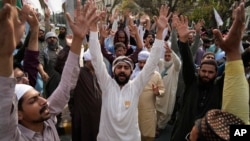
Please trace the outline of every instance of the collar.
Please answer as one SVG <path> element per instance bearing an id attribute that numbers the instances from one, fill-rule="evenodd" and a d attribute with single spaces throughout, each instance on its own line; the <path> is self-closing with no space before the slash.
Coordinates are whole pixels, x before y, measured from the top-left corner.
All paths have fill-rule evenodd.
<path id="1" fill-rule="evenodd" d="M 41 133 L 35 132 L 27 128 L 20 124 L 18 124 L 18 127 L 22 133 L 22 134 L 26 136 L 30 139 L 34 139 L 35 135 L 39 134 Z M 46 128 L 51 128 L 51 126 L 46 122 L 44 122 L 44 131 L 48 129 Z"/>

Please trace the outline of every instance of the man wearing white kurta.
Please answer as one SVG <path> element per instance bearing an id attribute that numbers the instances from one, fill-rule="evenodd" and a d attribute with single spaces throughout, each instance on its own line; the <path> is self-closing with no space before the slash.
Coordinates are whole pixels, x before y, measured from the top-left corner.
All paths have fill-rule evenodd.
<path id="1" fill-rule="evenodd" d="M 170 49 L 167 49 L 165 55 L 165 60 L 161 59 L 159 63 L 159 69 L 161 73 L 165 89 L 165 92 L 162 97 L 157 97 L 156 100 L 156 108 L 158 116 L 157 123 L 158 130 L 159 129 L 163 129 L 166 127 L 167 123 L 170 119 L 175 106 L 177 86 L 179 74 L 181 67 L 181 61 L 177 55 Z"/>
<path id="2" fill-rule="evenodd" d="M 99 141 L 140 141 L 141 137 L 138 125 L 138 104 L 139 96 L 145 86 L 149 80 L 155 69 L 157 65 L 160 58 L 159 54 L 160 54 L 164 43 L 162 39 L 162 33 L 164 28 L 168 22 L 167 14 L 169 8 L 166 6 L 162 6 L 160 12 L 160 17 L 156 21 L 158 26 L 158 30 L 156 35 L 156 39 L 147 62 L 144 67 L 140 74 L 133 80 L 129 80 L 125 83 L 121 84 L 118 79 L 124 79 L 130 76 L 132 72 L 133 68 L 133 63 L 127 57 L 123 56 L 117 58 L 113 63 L 113 68 L 112 70 L 115 77 L 111 78 L 106 69 L 101 52 L 100 43 L 99 45 L 96 23 L 93 23 L 90 28 L 90 34 L 89 47 L 90 53 L 92 57 L 92 63 L 99 83 L 102 90 L 102 105 L 99 132 L 97 139 Z M 115 73 L 118 69 L 121 73 L 117 74 Z M 129 68 L 129 75 L 126 74 Z"/>

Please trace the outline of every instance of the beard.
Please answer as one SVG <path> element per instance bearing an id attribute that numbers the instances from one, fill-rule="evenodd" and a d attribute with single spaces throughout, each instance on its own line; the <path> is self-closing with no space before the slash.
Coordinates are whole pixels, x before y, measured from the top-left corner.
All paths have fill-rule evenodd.
<path id="1" fill-rule="evenodd" d="M 149 43 L 152 47 L 152 44 L 153 46 L 154 40 L 150 40 Z"/>
<path id="2" fill-rule="evenodd" d="M 122 72 L 118 74 L 114 74 L 114 78 L 118 84 L 118 85 L 122 85 L 122 86 L 126 84 L 129 80 L 130 79 L 130 75 L 128 76 L 126 76 L 126 74 Z M 125 77 L 125 79 L 121 79 L 120 77 Z"/>
<path id="3" fill-rule="evenodd" d="M 199 76 L 199 83 L 200 81 L 201 85 L 205 86 L 209 86 L 212 85 L 215 79 L 215 78 L 210 79 L 210 78 L 204 76 L 204 77 Z"/>
<path id="4" fill-rule="evenodd" d="M 61 39 L 65 39 L 66 35 L 66 33 L 59 33 L 58 38 Z"/>
<path id="5" fill-rule="evenodd" d="M 41 37 L 40 37 L 37 39 L 41 42 L 44 42 L 45 41 L 45 37 L 43 36 Z"/>
<path id="6" fill-rule="evenodd" d="M 48 48 L 52 50 L 56 50 L 58 47 L 57 43 L 48 43 Z"/>
<path id="7" fill-rule="evenodd" d="M 168 69 L 167 70 L 172 66 L 173 62 L 172 60 L 168 61 L 164 61 L 164 68 Z"/>

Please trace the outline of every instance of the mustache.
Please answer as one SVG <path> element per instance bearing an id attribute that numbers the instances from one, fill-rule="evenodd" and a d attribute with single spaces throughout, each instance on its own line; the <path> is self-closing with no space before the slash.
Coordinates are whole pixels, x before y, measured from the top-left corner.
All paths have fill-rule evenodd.
<path id="1" fill-rule="evenodd" d="M 44 112 L 48 107 L 48 105 L 46 103 L 40 110 L 39 112 L 40 114 Z"/>
<path id="2" fill-rule="evenodd" d="M 123 72 L 122 72 L 117 75 L 119 76 L 125 76 L 127 75 Z"/>

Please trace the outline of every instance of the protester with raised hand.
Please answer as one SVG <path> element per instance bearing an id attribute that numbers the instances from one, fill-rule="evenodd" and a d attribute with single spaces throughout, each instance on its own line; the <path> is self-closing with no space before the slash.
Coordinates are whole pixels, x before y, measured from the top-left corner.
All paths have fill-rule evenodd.
<path id="1" fill-rule="evenodd" d="M 5 93 L 0 93 L 0 113 L 1 111 L 0 120 L 0 140 L 23 141 L 33 140 L 44 141 L 60 141 L 55 125 L 55 116 L 60 113 L 68 101 L 71 90 L 75 87 L 79 73 L 79 57 L 81 49 L 81 43 L 88 31 L 87 27 L 88 27 L 90 23 L 97 19 L 97 16 L 93 13 L 97 10 L 88 3 L 82 8 L 80 0 L 77 1 L 77 11 L 76 18 L 72 21 L 68 13 L 67 15 L 73 34 L 73 39 L 68 58 L 64 68 L 60 84 L 48 100 L 41 97 L 39 93 L 31 86 L 23 84 L 15 84 L 15 80 L 12 75 L 13 71 L 12 65 L 13 61 L 12 53 L 20 39 L 24 31 L 24 23 L 19 21 L 16 10 L 14 5 L 5 4 L 4 8 L 0 12 L 0 26 L 4 28 L 0 31 L 0 35 L 5 35 L 0 37 L 1 48 L 0 49 L 1 54 L 0 57 L 0 66 L 6 66 L 4 67 L 0 67 L 0 91 Z M 35 17 L 34 11 L 25 8 L 25 5 L 20 16 L 25 20 L 27 16 Z M 8 36 L 8 40 L 4 38 Z M 9 1 L 10 4 L 13 0 Z"/>
<path id="2" fill-rule="evenodd" d="M 145 86 L 149 80 L 157 65 L 160 58 L 160 54 L 163 49 L 164 43 L 162 39 L 162 33 L 168 22 L 169 17 L 167 17 L 169 9 L 169 6 L 163 5 L 160 9 L 160 14 L 158 18 L 155 18 L 157 25 L 158 29 L 156 35 L 156 39 L 147 62 L 144 67 L 144 68 L 137 77 L 133 81 L 129 80 L 131 74 L 133 69 L 133 62 L 129 57 L 123 56 L 118 57 L 113 61 L 112 70 L 114 78 L 111 78 L 107 71 L 103 62 L 103 58 L 100 47 L 100 44 L 98 40 L 97 22 L 93 22 L 90 27 L 90 36 L 89 47 L 90 53 L 92 57 L 92 63 L 98 80 L 102 91 L 102 105 L 100 125 L 99 132 L 97 139 L 99 141 L 140 141 L 141 137 L 138 125 L 138 102 L 140 94 Z"/>
<path id="3" fill-rule="evenodd" d="M 249 87 L 246 80 L 244 70 L 243 63 L 241 58 L 240 45 L 242 34 L 242 28 L 245 28 L 245 15 L 244 2 L 240 2 L 242 3 L 234 10 L 234 20 L 227 37 L 223 38 L 219 30 L 216 29 L 212 32 L 214 33 L 215 41 L 226 53 L 226 57 L 227 59 L 225 69 L 225 75 L 223 91 L 223 97 L 222 110 L 209 110 L 203 118 L 196 120 L 195 124 L 192 129 L 189 136 L 187 136 L 187 140 L 194 141 L 205 139 L 209 141 L 210 140 L 230 140 L 230 134 L 229 130 L 231 125 L 244 124 L 249 124 L 249 107 L 248 103 L 249 97 Z"/>

